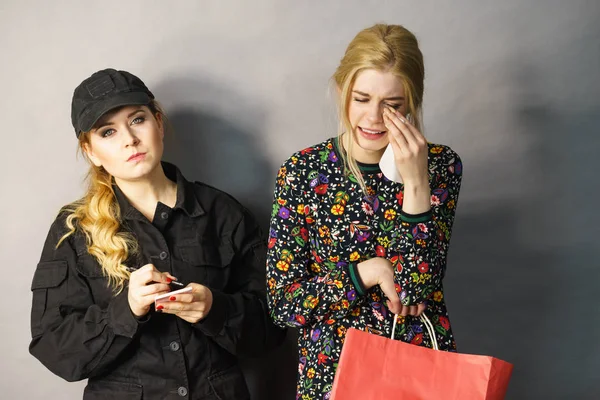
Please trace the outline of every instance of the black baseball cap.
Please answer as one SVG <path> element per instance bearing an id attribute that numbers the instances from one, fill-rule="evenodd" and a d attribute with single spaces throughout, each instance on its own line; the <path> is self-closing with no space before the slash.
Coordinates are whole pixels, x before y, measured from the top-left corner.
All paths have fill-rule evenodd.
<path id="1" fill-rule="evenodd" d="M 71 117 L 73 126 L 78 138 L 82 132 L 90 131 L 96 122 L 107 112 L 115 108 L 128 105 L 148 105 L 155 97 L 142 81 L 134 75 L 126 71 L 118 71 L 114 69 L 105 69 L 95 73 L 81 83 L 75 90 L 73 95 Z"/>

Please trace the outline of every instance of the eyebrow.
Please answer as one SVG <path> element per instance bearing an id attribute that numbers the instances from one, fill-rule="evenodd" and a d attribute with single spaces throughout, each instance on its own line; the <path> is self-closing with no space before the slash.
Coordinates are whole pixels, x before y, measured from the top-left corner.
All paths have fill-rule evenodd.
<path id="1" fill-rule="evenodd" d="M 402 101 L 405 100 L 404 97 L 398 96 L 394 97 L 390 97 L 383 99 L 386 100 L 398 100 Z M 362 96 L 369 97 L 370 97 L 370 95 L 366 93 L 357 90 L 353 90 L 353 92 Z"/>
<path id="2" fill-rule="evenodd" d="M 128 114 L 127 117 L 128 119 L 140 112 L 144 112 L 146 111 L 142 108 L 139 108 Z M 106 126 L 108 126 L 115 125 L 111 122 L 104 122 L 96 128 L 94 129 L 98 130 Z"/>

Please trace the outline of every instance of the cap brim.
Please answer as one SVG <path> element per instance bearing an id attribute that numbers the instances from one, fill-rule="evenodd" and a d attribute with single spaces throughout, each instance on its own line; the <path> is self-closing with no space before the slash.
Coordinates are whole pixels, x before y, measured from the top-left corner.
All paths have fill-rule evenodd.
<path id="1" fill-rule="evenodd" d="M 79 129 L 76 136 L 78 136 L 83 132 L 87 132 L 91 130 L 98 120 L 109 111 L 115 108 L 130 105 L 148 105 L 152 99 L 147 93 L 141 92 L 123 92 L 109 98 L 104 101 L 100 101 L 89 108 L 85 116 L 82 117 L 79 125 Z"/>

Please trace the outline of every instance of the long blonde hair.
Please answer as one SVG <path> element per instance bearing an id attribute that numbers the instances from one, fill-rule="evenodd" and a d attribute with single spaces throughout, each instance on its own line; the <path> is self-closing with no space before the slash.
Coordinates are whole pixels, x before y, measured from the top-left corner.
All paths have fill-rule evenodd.
<path id="1" fill-rule="evenodd" d="M 358 33 L 348 46 L 344 55 L 338 67 L 333 76 L 333 80 L 339 91 L 339 114 L 340 128 L 339 137 L 340 151 L 346 167 L 346 173 L 354 175 L 365 192 L 365 184 L 356 160 L 352 155 L 354 143 L 352 136 L 344 143 L 341 136 L 346 132 L 351 136 L 353 131 L 351 123 L 348 118 L 348 110 L 352 95 L 352 90 L 357 74 L 366 69 L 373 69 L 390 72 L 401 80 L 405 93 L 407 114 L 411 114 L 413 125 L 420 130 L 422 125 L 422 104 L 424 88 L 424 68 L 423 57 L 418 45 L 415 35 L 402 26 L 398 25 L 377 24 Z"/>
<path id="2" fill-rule="evenodd" d="M 86 177 L 88 188 L 84 197 L 64 207 L 62 212 L 67 212 L 66 224 L 68 231 L 58 242 L 57 247 L 66 239 L 78 230 L 84 234 L 88 253 L 94 257 L 101 266 L 102 272 L 108 280 L 108 285 L 112 287 L 117 295 L 122 291 L 130 275 L 126 268 L 125 262 L 129 256 L 138 253 L 138 244 L 132 234 L 121 229 L 121 211 L 113 188 L 114 178 L 102 167 L 98 167 L 90 162 L 90 168 Z M 158 103 L 154 100 L 147 106 L 155 117 L 159 114 L 165 122 L 164 112 Z M 84 148 L 89 145 L 90 131 L 79 135 L 79 151 L 84 154 Z"/>

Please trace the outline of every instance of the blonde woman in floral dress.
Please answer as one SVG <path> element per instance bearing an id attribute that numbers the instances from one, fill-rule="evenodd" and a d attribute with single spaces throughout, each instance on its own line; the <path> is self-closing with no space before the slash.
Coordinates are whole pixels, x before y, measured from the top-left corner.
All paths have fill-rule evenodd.
<path id="1" fill-rule="evenodd" d="M 298 328 L 299 365 L 297 389 L 297 399 L 328 399 L 347 329 L 351 327 L 390 337 L 395 314 L 398 322 L 395 339 L 421 346 L 431 346 L 418 315 L 425 312 L 433 323 L 440 349 L 455 352 L 455 344 L 444 300 L 442 283 L 461 180 L 462 166 L 459 156 L 448 146 L 430 144 L 421 133 L 424 72 L 423 59 L 415 36 L 402 26 L 379 24 L 359 32 L 350 44 L 333 77 L 339 94 L 341 134 L 294 154 L 280 168 L 276 181 L 267 259 L 268 299 L 271 317 L 278 325 Z M 395 164 L 402 182 L 390 181 L 380 172 L 379 161 L 388 145 L 392 146 Z"/>

